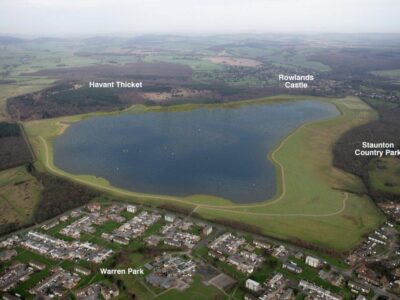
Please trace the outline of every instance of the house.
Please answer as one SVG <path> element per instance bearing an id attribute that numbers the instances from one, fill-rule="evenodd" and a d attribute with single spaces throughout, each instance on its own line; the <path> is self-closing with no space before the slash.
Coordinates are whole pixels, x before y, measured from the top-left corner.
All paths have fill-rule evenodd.
<path id="1" fill-rule="evenodd" d="M 245 283 L 246 288 L 254 292 L 258 292 L 262 290 L 262 285 L 256 281 L 255 281 L 251 279 L 247 279 Z"/>
<path id="2" fill-rule="evenodd" d="M 101 234 L 101 238 L 103 238 L 103 239 L 108 241 L 112 241 L 113 237 L 114 237 L 113 235 L 109 233 L 104 232 Z"/>
<path id="3" fill-rule="evenodd" d="M 212 250 L 211 249 L 208 253 L 209 256 L 217 259 L 220 261 L 224 262 L 226 259 L 226 257 L 222 254 L 219 253 Z"/>
<path id="4" fill-rule="evenodd" d="M 75 296 L 77 300 L 93 300 L 100 299 L 100 285 L 97 283 L 95 283 L 90 285 L 76 291 L 75 292 Z"/>
<path id="5" fill-rule="evenodd" d="M 282 281 L 283 278 L 284 280 L 283 274 L 279 273 L 278 273 L 274 275 L 269 281 L 264 283 L 267 287 L 271 289 L 275 289 L 278 285 L 279 286 Z"/>
<path id="6" fill-rule="evenodd" d="M 305 263 L 310 266 L 316 268 L 318 268 L 322 266 L 322 262 L 318 259 L 314 257 L 310 256 L 307 256 L 305 260 Z"/>
<path id="7" fill-rule="evenodd" d="M 7 300 L 20 300 L 21 298 L 15 295 L 13 295 L 9 293 L 5 293 L 2 295 L 2 299 Z"/>
<path id="8" fill-rule="evenodd" d="M 188 260 L 182 256 L 176 255 L 164 254 L 161 256 L 156 257 L 152 264 L 153 268 L 152 273 L 146 276 L 146 281 L 152 285 L 160 288 L 167 289 L 173 287 L 179 287 L 182 281 L 189 282 L 194 274 L 196 270 L 196 263 L 192 260 Z"/>
<path id="9" fill-rule="evenodd" d="M 374 271 L 363 264 L 355 270 L 355 272 L 359 278 L 363 280 L 367 283 L 377 286 L 379 286 L 379 281 L 377 277 L 377 275 Z"/>
<path id="10" fill-rule="evenodd" d="M 249 252 L 253 252 L 255 251 L 255 247 L 251 246 L 251 245 L 246 243 L 246 244 L 243 245 L 243 249 Z"/>
<path id="11" fill-rule="evenodd" d="M 32 260 L 29 262 L 29 266 L 30 266 L 37 269 L 38 270 L 44 270 L 46 267 L 46 265 L 42 263 L 37 261 Z"/>
<path id="12" fill-rule="evenodd" d="M 268 243 L 258 240 L 254 240 L 253 243 L 254 244 L 256 248 L 268 250 L 271 249 L 272 246 Z"/>
<path id="13" fill-rule="evenodd" d="M 167 245 L 174 247 L 180 248 L 181 246 L 182 248 L 182 243 L 180 241 L 173 238 L 167 238 L 164 240 L 164 244 Z"/>
<path id="14" fill-rule="evenodd" d="M 170 214 L 166 214 L 164 217 L 164 220 L 167 222 L 172 222 L 170 223 L 174 222 L 175 218 L 174 216 Z"/>
<path id="15" fill-rule="evenodd" d="M 86 207 L 89 212 L 94 212 L 99 211 L 101 210 L 101 206 L 100 203 L 96 202 L 92 202 L 88 204 L 87 205 Z"/>
<path id="16" fill-rule="evenodd" d="M 234 254 L 229 257 L 227 261 L 230 264 L 236 267 L 236 269 L 240 271 L 241 272 L 250 274 L 253 273 L 256 266 L 256 264 L 252 261 L 251 261 L 240 254 Z"/>
<path id="17" fill-rule="evenodd" d="M 45 224 L 41 227 L 42 229 L 47 231 L 48 230 L 52 228 L 53 228 L 59 224 L 59 221 L 57 220 L 55 221 L 50 222 L 46 224 Z"/>
<path id="18" fill-rule="evenodd" d="M 86 275 L 86 276 L 91 274 L 91 271 L 89 269 L 79 266 L 75 266 L 74 271 L 82 275 Z"/>
<path id="19" fill-rule="evenodd" d="M 12 247 L 17 244 L 20 240 L 20 238 L 16 235 L 12 235 L 14 236 L 8 237 L 8 238 L 1 241 L 0 242 L 0 248 L 8 248 Z"/>
<path id="20" fill-rule="evenodd" d="M 69 217 L 68 215 L 64 215 L 59 218 L 59 219 L 61 222 L 65 222 L 68 221 Z"/>
<path id="21" fill-rule="evenodd" d="M 344 281 L 344 277 L 340 274 L 334 271 L 326 271 L 322 269 L 318 272 L 318 276 L 322 279 L 335 286 L 339 286 L 338 287 L 342 285 Z"/>
<path id="22" fill-rule="evenodd" d="M 295 295 L 293 289 L 289 289 L 291 288 L 287 289 L 286 289 L 282 295 L 280 296 L 279 300 L 290 300 L 295 299 Z"/>
<path id="23" fill-rule="evenodd" d="M 122 237 L 116 236 L 115 238 L 114 236 L 112 241 L 119 244 L 124 245 L 128 245 L 129 243 L 129 239 Z"/>
<path id="24" fill-rule="evenodd" d="M 373 242 L 383 245 L 386 245 L 386 240 L 385 242 L 382 238 L 381 240 L 377 235 L 371 235 L 373 236 L 369 236 L 368 239 Z"/>
<path id="25" fill-rule="evenodd" d="M 282 268 L 283 268 L 296 273 L 298 274 L 302 273 L 303 269 L 295 264 L 295 263 L 288 261 L 290 262 L 287 262 L 283 263 Z"/>
<path id="26" fill-rule="evenodd" d="M 275 249 L 272 254 L 272 256 L 277 258 L 284 257 L 288 255 L 288 250 L 284 247 L 286 246 L 281 245 Z"/>
<path id="27" fill-rule="evenodd" d="M 207 236 L 212 233 L 213 227 L 211 225 L 207 225 L 203 228 L 202 233 L 204 236 Z"/>
<path id="28" fill-rule="evenodd" d="M 5 250 L 0 252 L 0 262 L 4 262 L 9 260 L 13 257 L 17 255 L 17 251 L 13 249 L 9 250 Z"/>
<path id="29" fill-rule="evenodd" d="M 133 205 L 127 205 L 126 210 L 128 212 L 132 213 L 136 213 L 137 209 L 137 207 Z"/>
<path id="30" fill-rule="evenodd" d="M 386 223 L 389 227 L 393 228 L 394 226 L 394 224 L 390 222 L 387 221 Z"/>
<path id="31" fill-rule="evenodd" d="M 358 255 L 354 254 L 350 254 L 346 259 L 346 263 L 353 267 L 354 266 L 360 261 L 360 257 Z"/>
<path id="32" fill-rule="evenodd" d="M 244 300 L 258 300 L 259 298 L 250 294 L 247 294 L 244 296 Z"/>
<path id="33" fill-rule="evenodd" d="M 154 235 L 152 235 L 150 236 L 145 239 L 146 245 L 151 246 L 149 247 L 154 247 L 158 245 L 161 240 L 161 237 Z"/>
<path id="34" fill-rule="evenodd" d="M 113 284 L 113 285 L 109 287 L 107 286 L 101 286 L 100 290 L 101 294 L 105 300 L 108 300 L 119 296 L 119 291 L 117 286 Z"/>
<path id="35" fill-rule="evenodd" d="M 389 239 L 387 238 L 389 237 L 382 232 L 384 230 L 382 229 L 380 230 L 375 230 L 374 233 L 381 238 L 385 240 Z"/>
<path id="36" fill-rule="evenodd" d="M 349 288 L 350 288 L 353 293 L 358 293 L 369 294 L 370 292 L 370 288 L 355 282 L 351 281 L 350 280 L 347 284 Z"/>
<path id="37" fill-rule="evenodd" d="M 305 280 L 301 280 L 299 284 L 299 288 L 300 287 L 306 292 L 310 294 L 318 296 L 317 297 L 317 298 L 329 300 L 342 300 L 343 298 L 342 296 L 334 294 L 333 293 Z"/>
<path id="38" fill-rule="evenodd" d="M 107 215 L 108 219 L 114 221 L 118 223 L 122 223 L 126 221 L 126 218 L 117 214 L 112 213 Z"/>
<path id="39" fill-rule="evenodd" d="M 75 210 L 70 213 L 70 217 L 73 218 L 74 218 L 78 217 L 82 215 L 82 211 L 78 209 L 76 210 Z"/>

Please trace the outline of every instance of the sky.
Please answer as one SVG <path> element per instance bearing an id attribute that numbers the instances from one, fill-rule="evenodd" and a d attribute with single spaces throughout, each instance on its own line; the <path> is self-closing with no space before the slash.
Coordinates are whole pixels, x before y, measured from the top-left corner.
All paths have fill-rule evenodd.
<path id="1" fill-rule="evenodd" d="M 165 33 L 184 34 L 252 33 L 309 32 L 341 32 L 346 33 L 377 32 L 400 33 L 400 0 L 0 0 L 0 34 L 43 36 L 77 36 L 92 35 Z"/>

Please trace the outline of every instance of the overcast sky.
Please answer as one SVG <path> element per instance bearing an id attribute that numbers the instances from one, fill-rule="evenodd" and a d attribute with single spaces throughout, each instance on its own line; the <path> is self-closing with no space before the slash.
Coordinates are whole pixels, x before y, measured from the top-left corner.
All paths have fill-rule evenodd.
<path id="1" fill-rule="evenodd" d="M 0 0 L 0 34 L 8 34 L 48 36 L 119 34 L 168 33 L 188 34 L 270 32 L 383 32 L 400 33 L 400 0 Z"/>

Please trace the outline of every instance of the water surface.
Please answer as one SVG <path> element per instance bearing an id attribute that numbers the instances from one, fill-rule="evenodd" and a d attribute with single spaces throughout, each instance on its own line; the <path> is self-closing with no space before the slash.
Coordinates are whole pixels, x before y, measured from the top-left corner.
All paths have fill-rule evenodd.
<path id="1" fill-rule="evenodd" d="M 267 158 L 268 153 L 288 134 L 305 122 L 327 118 L 337 115 L 338 111 L 334 105 L 315 101 L 293 101 L 277 104 L 264 104 L 244 106 L 236 108 L 204 108 L 179 112 L 150 112 L 139 114 L 127 114 L 93 117 L 71 125 L 63 134 L 54 140 L 54 162 L 56 166 L 70 173 L 94 175 L 108 179 L 112 185 L 137 192 L 182 196 L 197 194 L 213 195 L 229 199 L 237 203 L 248 203 L 262 201 L 272 197 L 276 190 L 276 171 L 273 165 Z"/>

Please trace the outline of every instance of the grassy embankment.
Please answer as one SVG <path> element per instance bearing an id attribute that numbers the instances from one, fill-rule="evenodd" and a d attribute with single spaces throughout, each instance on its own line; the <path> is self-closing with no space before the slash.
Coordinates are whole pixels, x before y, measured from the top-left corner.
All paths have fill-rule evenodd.
<path id="1" fill-rule="evenodd" d="M 236 205 L 225 199 L 203 195 L 195 195 L 185 198 L 170 196 L 143 194 L 112 187 L 105 179 L 89 175 L 71 175 L 54 166 L 51 140 L 63 131 L 68 123 L 75 122 L 92 115 L 110 115 L 100 113 L 29 122 L 25 124 L 29 136 L 38 158 L 37 166 L 50 172 L 91 186 L 117 197 L 132 201 L 149 203 L 157 205 L 167 203 L 194 210 L 203 217 L 209 219 L 223 219 L 236 221 L 258 227 L 262 233 L 276 237 L 291 240 L 296 239 L 341 251 L 347 250 L 356 245 L 366 233 L 372 230 L 383 221 L 383 217 L 368 197 L 343 191 L 364 192 L 363 183 L 357 178 L 333 167 L 331 147 L 340 135 L 352 127 L 376 118 L 376 113 L 359 99 L 350 97 L 343 99 L 320 99 L 335 104 L 341 112 L 340 116 L 327 120 L 304 124 L 283 140 L 269 156 L 275 165 L 278 173 L 278 186 L 276 195 L 268 201 L 247 205 Z M 281 96 L 222 105 L 224 107 L 235 107 L 239 105 L 257 104 L 263 102 L 274 103 L 300 98 Z M 166 108 L 135 106 L 125 111 L 132 113 L 142 113 L 148 111 L 158 111 Z M 173 110 L 192 109 L 201 106 L 191 104 L 171 107 L 166 109 Z M 221 107 L 221 105 L 208 105 L 207 107 Z"/>

